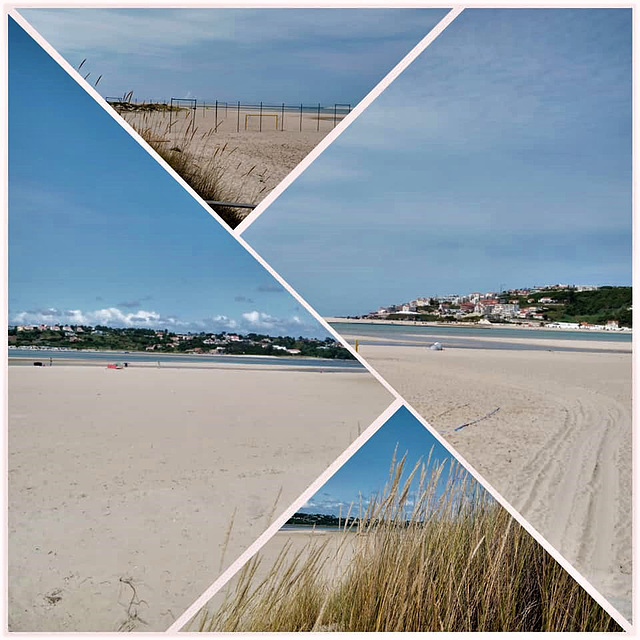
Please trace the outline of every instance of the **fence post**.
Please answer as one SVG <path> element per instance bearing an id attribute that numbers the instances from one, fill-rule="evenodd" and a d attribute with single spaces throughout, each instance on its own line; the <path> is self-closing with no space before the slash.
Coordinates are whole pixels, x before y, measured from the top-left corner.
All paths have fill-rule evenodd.
<path id="1" fill-rule="evenodd" d="M 237 131 L 239 134 L 240 115 L 240 101 L 238 101 L 237 106 Z"/>
<path id="2" fill-rule="evenodd" d="M 216 100 L 215 105 L 215 125 L 214 130 L 217 134 L 218 120 L 218 100 Z"/>
<path id="3" fill-rule="evenodd" d="M 317 131 L 319 131 L 320 126 L 320 107 L 321 107 L 320 103 L 318 103 L 317 118 Z"/>
<path id="4" fill-rule="evenodd" d="M 338 104 L 334 103 L 334 120 L 333 125 L 335 129 L 336 124 L 337 114 L 337 105 Z"/>
<path id="5" fill-rule="evenodd" d="M 263 104 L 261 100 L 260 106 L 260 110 L 259 125 L 259 130 L 261 133 L 262 129 L 262 114 Z"/>
<path id="6" fill-rule="evenodd" d="M 301 103 L 300 108 L 300 132 L 302 132 L 302 127 L 303 111 L 303 106 Z"/>
<path id="7" fill-rule="evenodd" d="M 285 130 L 284 129 L 284 117 L 285 107 L 284 103 L 282 103 L 281 120 L 281 131 Z"/>

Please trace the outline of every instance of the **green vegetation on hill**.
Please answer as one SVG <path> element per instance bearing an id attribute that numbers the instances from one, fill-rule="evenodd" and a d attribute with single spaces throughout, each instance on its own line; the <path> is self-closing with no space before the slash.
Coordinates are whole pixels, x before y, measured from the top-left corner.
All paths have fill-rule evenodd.
<path id="1" fill-rule="evenodd" d="M 327 514 L 320 514 L 316 513 L 310 514 L 300 512 L 296 512 L 287 522 L 286 525 L 308 526 L 337 527 L 335 528 L 349 526 L 354 523 L 359 522 L 357 518 L 349 517 L 348 523 L 345 517 L 340 518 L 336 516 Z"/>
<path id="2" fill-rule="evenodd" d="M 219 333 L 178 334 L 166 331 L 138 328 L 123 328 L 76 326 L 71 331 L 44 329 L 18 330 L 14 327 L 9 328 L 9 345 L 17 347 L 43 347 L 123 351 L 137 351 L 167 353 L 220 353 L 238 355 L 256 355 L 318 357 L 333 359 L 354 359 L 351 353 L 331 338 L 321 339 L 285 336 L 275 337 L 253 333 L 243 335 Z"/>
<path id="3" fill-rule="evenodd" d="M 529 295 L 521 304 L 521 306 L 539 305 L 540 299 L 548 298 L 553 300 L 553 303 L 543 303 L 544 314 L 549 321 L 572 322 L 586 322 L 594 324 L 605 324 L 610 320 L 617 320 L 621 326 L 632 327 L 632 287 L 620 287 L 606 286 L 594 291 L 583 291 L 579 292 L 574 289 L 541 292 Z M 534 302 L 528 303 L 531 298 Z"/>

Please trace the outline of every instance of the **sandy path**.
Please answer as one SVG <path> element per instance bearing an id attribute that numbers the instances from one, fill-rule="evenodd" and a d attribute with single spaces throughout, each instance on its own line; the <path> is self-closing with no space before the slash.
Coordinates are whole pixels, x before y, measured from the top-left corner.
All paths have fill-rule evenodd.
<path id="1" fill-rule="evenodd" d="M 437 352 L 418 347 L 362 345 L 360 352 L 460 453 L 474 467 L 609 600 L 629 619 L 631 608 L 631 354 L 469 349 L 453 349 Z M 456 432 L 455 428 L 485 416 L 499 408 L 495 414 Z"/>
<path id="2" fill-rule="evenodd" d="M 165 630 L 268 525 L 277 500 L 276 515 L 291 502 L 391 403 L 390 395 L 368 374 L 241 370 L 144 368 L 115 371 L 100 367 L 55 367 L 47 368 L 10 367 L 9 376 L 9 628 L 22 631 Z M 226 533 L 233 519 L 233 526 L 223 560 Z M 133 593 L 144 602 L 129 608 Z"/>

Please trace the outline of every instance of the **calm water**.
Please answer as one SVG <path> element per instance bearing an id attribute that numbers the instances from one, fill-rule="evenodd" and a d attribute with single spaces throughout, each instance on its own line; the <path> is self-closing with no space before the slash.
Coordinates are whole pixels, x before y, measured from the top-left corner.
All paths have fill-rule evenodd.
<path id="1" fill-rule="evenodd" d="M 361 345 L 414 346 L 421 346 L 439 342 L 446 348 L 528 350 L 550 350 L 549 346 L 540 343 L 541 340 L 558 340 L 575 341 L 564 346 L 553 347 L 553 350 L 568 351 L 608 351 L 601 348 L 589 348 L 589 343 L 597 342 L 618 343 L 628 343 L 631 350 L 632 334 L 620 332 L 599 332 L 531 329 L 465 327 L 387 325 L 371 323 L 337 323 L 330 323 L 340 334 L 356 337 Z M 497 338 L 508 339 L 503 342 L 494 342 L 482 338 Z M 514 342 L 508 342 L 510 337 Z M 521 339 L 524 343 L 516 342 Z"/>
<path id="2" fill-rule="evenodd" d="M 355 371 L 366 371 L 358 361 L 348 361 L 312 358 L 282 357 L 264 358 L 266 357 L 218 355 L 213 356 L 186 354 L 151 354 L 136 352 L 112 352 L 66 351 L 50 350 L 44 349 L 38 350 L 11 348 L 8 352 L 10 364 L 20 364 L 17 360 L 10 361 L 14 358 L 26 358 L 30 361 L 45 361 L 52 357 L 54 362 L 59 361 L 79 360 L 103 362 L 154 363 L 159 362 L 168 364 L 175 363 L 210 364 L 222 363 L 229 364 L 271 365 L 275 366 L 304 367 L 327 370 L 333 370 L 337 369 Z"/>

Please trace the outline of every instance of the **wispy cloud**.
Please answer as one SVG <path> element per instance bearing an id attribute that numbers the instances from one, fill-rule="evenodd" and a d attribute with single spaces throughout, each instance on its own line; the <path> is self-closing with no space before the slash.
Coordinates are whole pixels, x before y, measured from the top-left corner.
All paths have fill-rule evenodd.
<path id="1" fill-rule="evenodd" d="M 46 34 L 54 33 L 67 50 L 82 52 L 87 49 L 97 50 L 112 55 L 172 55 L 172 49 L 200 44 L 226 43 L 240 40 L 250 48 L 280 42 L 295 42 L 306 43 L 345 37 L 339 26 L 341 22 L 349 24 L 349 40 L 397 37 L 415 29 L 416 12 L 397 12 L 381 10 L 342 10 L 338 13 L 334 10 L 296 9 L 292 10 L 264 9 L 79 9 L 21 9 L 20 13 Z M 393 13 L 393 21 L 388 19 Z"/>
<path id="2" fill-rule="evenodd" d="M 127 309 L 131 309 L 136 308 L 141 306 L 141 302 L 138 300 L 133 300 L 131 301 L 122 301 L 118 303 L 118 307 L 122 307 Z"/>
<path id="3" fill-rule="evenodd" d="M 257 286 L 257 292 L 268 293 L 284 293 L 284 288 L 278 284 L 272 283 L 261 285 Z"/>
<path id="4" fill-rule="evenodd" d="M 104 76 L 98 88 L 105 95 L 116 95 L 133 88 L 140 97 L 165 97 L 190 94 L 200 99 L 229 98 L 233 96 L 243 100 L 332 101 L 357 101 L 446 14 L 446 9 L 270 9 L 48 9 L 21 9 L 20 13 L 74 66 L 87 59 L 82 71 Z"/>

